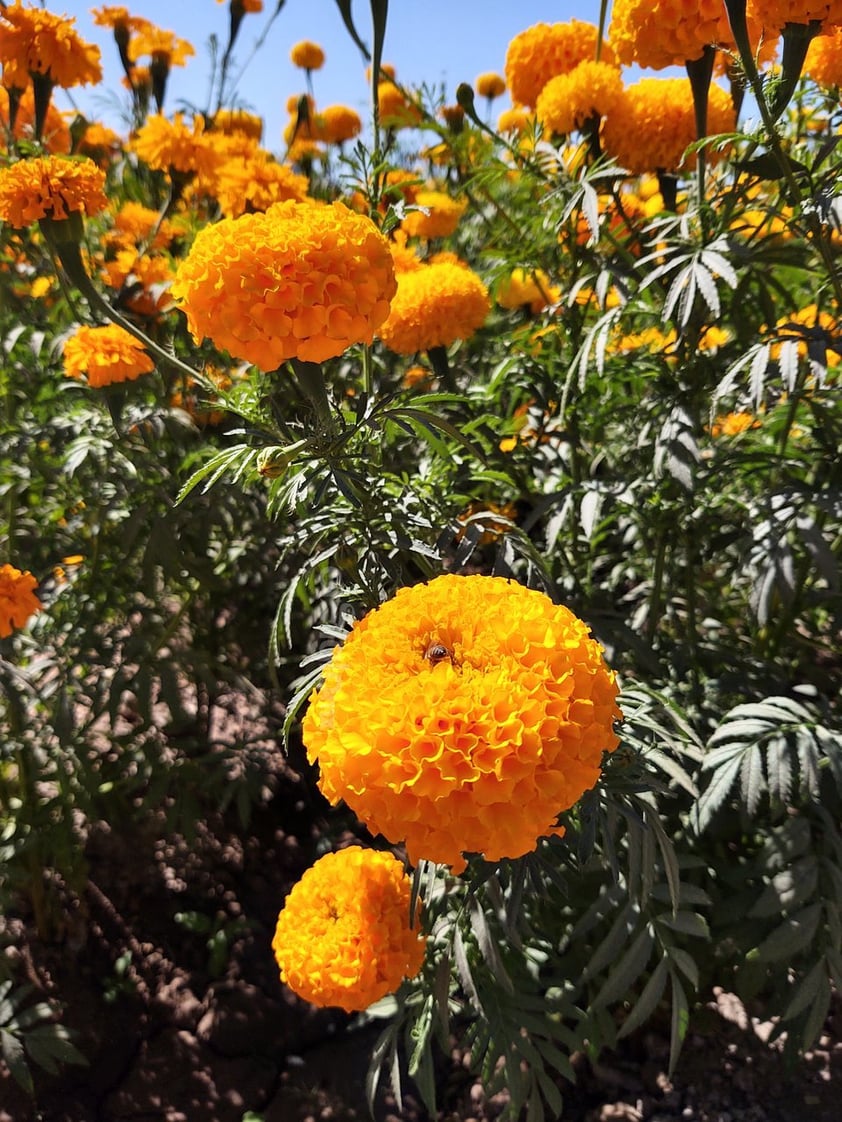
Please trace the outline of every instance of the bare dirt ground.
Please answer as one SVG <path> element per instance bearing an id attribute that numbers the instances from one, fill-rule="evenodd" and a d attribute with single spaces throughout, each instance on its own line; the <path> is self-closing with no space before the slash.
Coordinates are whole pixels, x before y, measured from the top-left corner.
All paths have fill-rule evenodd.
<path id="1" fill-rule="evenodd" d="M 7 954 L 18 957 L 20 973 L 57 1006 L 89 1066 L 68 1066 L 52 1078 L 37 1070 L 35 1102 L 23 1093 L 0 1064 L 0 1122 L 332 1122 L 367 1119 L 362 1086 L 376 1025 L 358 1029 L 348 1016 L 306 1006 L 282 988 L 269 944 L 285 893 L 318 852 L 323 824 L 310 784 L 291 770 L 277 753 L 272 796 L 255 813 L 246 831 L 224 816 L 197 824 L 194 835 L 161 838 L 160 821 L 115 830 L 102 823 L 90 830 L 86 847 L 91 884 L 80 899 L 56 887 L 69 922 L 60 938 L 46 946 L 34 938 L 29 915 L 5 917 L 0 928 Z M 838 1122 L 842 1117 L 842 1005 L 837 1005 L 815 1050 L 790 1071 L 779 1050 L 766 1044 L 770 1026 L 722 991 L 710 994 L 696 1016 L 676 1074 L 667 1075 L 668 1041 L 656 1026 L 627 1041 L 623 1052 L 602 1055 L 596 1063 L 574 1056 L 578 1081 L 562 1086 L 565 1108 L 559 1122 Z M 441 1057 L 441 1122 L 493 1122 L 505 1107 L 505 1095 L 487 1099 L 454 1041 L 451 1055 Z M 379 1122 L 427 1122 L 429 1116 L 410 1093 L 400 1110 L 385 1090 L 376 1103 Z"/>

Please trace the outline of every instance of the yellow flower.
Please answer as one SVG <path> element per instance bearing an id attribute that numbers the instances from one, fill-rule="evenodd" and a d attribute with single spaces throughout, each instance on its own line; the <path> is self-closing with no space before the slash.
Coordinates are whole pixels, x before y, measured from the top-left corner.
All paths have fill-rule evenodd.
<path id="1" fill-rule="evenodd" d="M 808 24 L 818 20 L 825 28 L 842 26 L 842 0 L 749 0 L 747 15 L 749 20 L 761 25 L 768 32 L 780 32 L 787 23 Z"/>
<path id="2" fill-rule="evenodd" d="M 398 273 L 397 292 L 393 299 L 388 318 L 379 331 L 380 338 L 389 349 L 399 354 L 413 354 L 418 351 L 452 344 L 456 339 L 468 339 L 484 323 L 490 308 L 488 292 L 479 277 L 468 268 L 448 262 L 423 265 L 419 268 Z"/>
<path id="3" fill-rule="evenodd" d="M 427 859 L 463 869 L 463 853 L 482 853 L 490 862 L 531 852 L 541 836 L 554 832 L 558 813 L 572 806 L 598 780 L 603 752 L 616 748 L 617 686 L 585 624 L 564 606 L 555 605 L 546 595 L 498 577 L 446 575 L 404 590 L 359 622 L 328 664 L 322 686 L 306 712 L 302 732 L 310 761 L 320 764 L 320 789 L 332 803 L 343 799 L 370 830 L 394 841 L 405 839 L 411 862 Z"/>
<path id="4" fill-rule="evenodd" d="M 393 129 L 417 126 L 423 118 L 423 114 L 417 105 L 406 97 L 402 91 L 390 80 L 379 82 L 377 93 L 379 117 L 383 125 Z"/>
<path id="5" fill-rule="evenodd" d="M 3 66 L 3 84 L 7 87 L 27 88 L 32 74 L 44 76 L 54 85 L 66 88 L 100 82 L 102 75 L 99 48 L 81 39 L 74 29 L 75 19 L 56 15 L 39 8 L 26 8 L 18 2 L 0 9 L 0 60 Z"/>
<path id="6" fill-rule="evenodd" d="M 804 74 L 809 76 L 818 84 L 826 87 L 835 88 L 842 85 L 842 28 L 828 28 L 828 33 L 814 38 L 809 46 L 804 65 Z"/>
<path id="7" fill-rule="evenodd" d="M 176 36 L 174 32 L 156 27 L 149 24 L 133 37 L 128 47 L 128 56 L 133 63 L 145 55 L 150 55 L 153 64 L 164 65 L 168 68 L 172 66 L 185 66 L 188 58 L 195 55 L 195 49 L 188 41 Z"/>
<path id="8" fill-rule="evenodd" d="M 689 165 L 683 158 L 686 148 L 697 139 L 692 93 L 689 81 L 683 78 L 664 79 L 646 78 L 628 87 L 623 98 L 605 120 L 602 131 L 602 141 L 605 152 L 631 173 L 644 173 L 650 171 L 679 171 Z M 730 96 L 714 82 L 709 89 L 708 118 L 708 133 L 714 134 L 732 131 L 735 126 L 735 115 Z M 711 161 L 723 158 L 722 150 L 708 148 L 708 156 Z"/>
<path id="9" fill-rule="evenodd" d="M 349 1011 L 361 1011 L 398 988 L 404 978 L 416 976 L 424 962 L 425 940 L 418 930 L 409 926 L 411 883 L 401 863 L 393 855 L 353 846 L 321 857 L 292 889 L 279 916 L 272 947 L 284 983 L 299 996 L 317 1006 L 337 1006 Z"/>
<path id="10" fill-rule="evenodd" d="M 118 325 L 112 324 L 98 327 L 80 326 L 74 334 L 65 341 L 63 356 L 65 376 L 78 379 L 86 374 L 88 385 L 95 388 L 137 379 L 140 375 L 154 371 L 155 364 L 140 342 Z"/>
<path id="11" fill-rule="evenodd" d="M 581 63 L 569 72 L 552 78 L 544 87 L 537 99 L 536 116 L 549 131 L 557 133 L 568 133 L 581 128 L 592 118 L 606 116 L 616 109 L 623 96 L 624 86 L 618 68 L 605 62 L 587 61 Z"/>
<path id="12" fill-rule="evenodd" d="M 497 128 L 498 132 L 502 133 L 511 132 L 520 133 L 525 131 L 530 127 L 533 120 L 534 119 L 524 107 L 517 106 L 503 111 L 498 117 Z"/>
<path id="13" fill-rule="evenodd" d="M 277 162 L 270 153 L 262 149 L 257 149 L 247 157 L 240 159 L 230 159 L 220 166 L 213 178 L 214 182 L 210 190 L 219 203 L 221 210 L 226 217 L 237 217 L 247 212 L 265 211 L 275 203 L 287 200 L 304 200 L 310 186 L 307 177 L 295 172 L 288 166 Z"/>
<path id="14" fill-rule="evenodd" d="M 477 76 L 475 83 L 475 89 L 477 94 L 482 97 L 492 100 L 502 95 L 506 89 L 506 82 L 504 78 L 498 74 L 493 72 L 486 72 Z"/>
<path id="15" fill-rule="evenodd" d="M 0 218 L 14 227 L 25 227 L 41 219 L 66 220 L 75 212 L 93 215 L 105 209 L 108 203 L 104 192 L 105 174 L 89 159 L 78 159 L 48 156 L 19 161 L 0 170 Z"/>
<path id="16" fill-rule="evenodd" d="M 35 577 L 28 571 L 22 571 L 9 564 L 2 564 L 0 568 L 0 638 L 8 637 L 15 629 L 23 627 L 32 615 L 40 611 L 42 606 L 34 591 L 38 583 Z"/>
<path id="17" fill-rule="evenodd" d="M 172 122 L 160 114 L 152 115 L 132 138 L 129 146 L 151 169 L 184 174 L 194 173 L 209 174 L 216 168 L 220 158 L 204 128 L 204 120 L 200 114 L 193 117 L 192 128 L 185 125 L 183 113 L 176 113 Z"/>
<path id="18" fill-rule="evenodd" d="M 425 209 L 409 211 L 400 225 L 409 237 L 419 237 L 428 239 L 448 237 L 454 232 L 467 205 L 466 200 L 456 200 L 443 192 L 432 190 L 420 190 L 415 193 L 414 205 Z"/>
<path id="19" fill-rule="evenodd" d="M 263 120 L 258 116 L 241 109 L 218 109 L 213 118 L 213 128 L 227 136 L 243 133 L 255 141 L 259 143 L 261 139 L 263 130 Z"/>
<path id="20" fill-rule="evenodd" d="M 164 256 L 141 254 L 135 247 L 118 250 L 115 258 L 105 263 L 102 272 L 104 282 L 110 287 L 122 292 L 122 297 L 130 309 L 140 315 L 152 317 L 172 304 L 168 289 L 173 277 L 173 270 L 169 258 Z"/>
<path id="21" fill-rule="evenodd" d="M 114 229 L 121 241 L 126 240 L 135 243 L 140 243 L 146 240 L 155 228 L 156 233 L 152 243 L 152 248 L 162 248 L 168 245 L 176 235 L 177 231 L 173 223 L 166 219 L 161 220 L 159 212 L 128 199 L 114 216 Z"/>
<path id="22" fill-rule="evenodd" d="M 396 287 L 389 245 L 371 220 L 338 203 L 329 205 L 306 200 L 276 203 L 264 213 L 223 220 L 200 231 L 186 260 L 180 264 L 171 293 L 181 304 L 196 342 L 205 336 L 234 355 L 269 371 L 292 357 L 316 363 L 338 355 L 354 343 L 369 343 L 386 316 Z"/>
<path id="23" fill-rule="evenodd" d="M 708 44 L 734 45 L 726 10 L 722 0 L 613 0 L 609 38 L 620 63 L 658 69 L 699 58 Z"/>
<path id="24" fill-rule="evenodd" d="M 296 67 L 310 71 L 319 69 L 323 66 L 325 59 L 325 53 L 319 45 L 309 40 L 303 40 L 293 45 L 290 54 L 290 59 Z"/>
<path id="25" fill-rule="evenodd" d="M 760 423 L 753 414 L 745 412 L 738 412 L 718 416 L 710 428 L 711 435 L 715 438 L 722 436 L 734 436 L 751 429 L 760 427 Z"/>
<path id="26" fill-rule="evenodd" d="M 121 138 L 111 129 L 97 122 L 87 124 L 78 146 L 79 152 L 90 157 L 101 166 L 106 166 L 119 155 L 122 144 Z"/>
<path id="27" fill-rule="evenodd" d="M 546 273 L 541 270 L 527 270 L 516 267 L 499 286 L 496 293 L 496 301 L 499 306 L 510 310 L 527 306 L 536 314 L 551 304 L 556 303 L 561 297 L 561 289 L 552 285 Z"/>
<path id="28" fill-rule="evenodd" d="M 355 138 L 362 131 L 362 123 L 359 114 L 352 108 L 342 105 L 331 105 L 323 109 L 319 114 L 321 121 L 321 138 L 328 143 L 338 144 Z"/>
<path id="29" fill-rule="evenodd" d="M 506 81 L 513 103 L 534 108 L 541 90 L 550 79 L 573 69 L 581 62 L 595 59 L 599 28 L 592 24 L 574 19 L 564 23 L 539 23 L 515 36 L 508 46 L 505 63 Z M 604 63 L 614 63 L 613 53 L 608 44 L 603 44 L 600 57 Z"/>

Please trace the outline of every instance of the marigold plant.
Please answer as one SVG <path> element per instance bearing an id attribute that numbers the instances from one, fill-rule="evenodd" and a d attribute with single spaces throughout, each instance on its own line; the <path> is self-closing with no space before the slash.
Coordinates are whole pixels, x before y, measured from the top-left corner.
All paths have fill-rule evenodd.
<path id="1" fill-rule="evenodd" d="M 447 347 L 458 339 L 468 339 L 485 323 L 490 307 L 488 292 L 480 278 L 470 269 L 452 262 L 442 261 L 400 271 L 388 318 L 378 333 L 386 346 L 397 354 L 411 354 L 436 347 Z"/>
<path id="2" fill-rule="evenodd" d="M 537 100 L 536 115 L 543 126 L 552 132 L 563 134 L 582 128 L 589 119 L 607 116 L 618 107 L 623 97 L 624 87 L 619 70 L 612 65 L 603 62 L 587 61 L 581 63 L 569 72 L 551 79 L 544 87 Z"/>
<path id="3" fill-rule="evenodd" d="M 77 379 L 86 377 L 88 385 L 95 388 L 136 379 L 141 375 L 153 371 L 155 364 L 140 342 L 117 324 L 95 327 L 83 325 L 65 341 L 63 355 L 65 376 Z"/>
<path id="4" fill-rule="evenodd" d="M 286 985 L 304 999 L 318 1006 L 338 1006 L 348 1011 L 360 1011 L 397 989 L 403 979 L 415 976 L 422 967 L 426 942 L 416 927 L 409 926 L 411 883 L 401 863 L 393 855 L 353 846 L 321 857 L 292 889 L 279 916 L 272 947 Z"/>
<path id="5" fill-rule="evenodd" d="M 304 717 L 303 734 L 310 761 L 319 763 L 321 790 L 332 803 L 344 799 L 370 830 L 396 842 L 404 839 L 412 863 L 425 859 L 463 868 L 463 853 L 479 853 L 493 861 L 530 852 L 540 837 L 553 832 L 558 814 L 573 805 L 599 778 L 602 754 L 618 745 L 612 724 L 621 716 L 616 704 L 617 685 L 586 625 L 565 607 L 554 604 L 546 595 L 502 578 L 445 574 L 423 585 L 404 589 L 357 624 L 326 670 L 323 684 Z"/>
<path id="6" fill-rule="evenodd" d="M 99 47 L 83 40 L 74 29 L 75 19 L 16 3 L 5 7 L 0 12 L 0 60 L 3 66 L 3 84 L 7 87 L 27 88 L 32 74 L 42 75 L 55 85 L 66 88 L 100 82 L 102 75 Z"/>
<path id="7" fill-rule="evenodd" d="M 29 570 L 21 570 L 9 564 L 0 565 L 0 638 L 8 637 L 14 630 L 23 627 L 32 616 L 41 610 L 42 605 L 34 591 L 39 583 Z"/>
<path id="8" fill-rule="evenodd" d="M 108 200 L 104 192 L 105 174 L 92 160 L 47 156 L 18 161 L 0 170 L 0 218 L 13 227 L 22 228 L 42 219 L 67 220 L 72 213 L 97 214 L 106 208 Z"/>
<path id="9" fill-rule="evenodd" d="M 171 292 L 184 309 L 194 339 L 211 338 L 217 346 L 268 371 L 294 357 L 315 363 L 340 354 L 354 343 L 369 343 L 387 315 L 396 284 L 388 243 L 370 219 L 352 212 L 340 202 L 329 205 L 307 200 L 277 203 L 265 212 L 225 220 L 201 230 L 187 258 L 179 266 Z"/>

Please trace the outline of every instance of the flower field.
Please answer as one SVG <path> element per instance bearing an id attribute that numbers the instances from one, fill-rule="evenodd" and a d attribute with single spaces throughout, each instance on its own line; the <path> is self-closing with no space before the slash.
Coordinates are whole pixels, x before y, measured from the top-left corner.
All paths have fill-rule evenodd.
<path id="1" fill-rule="evenodd" d="M 406 86 L 390 63 L 388 2 L 335 3 L 369 78 L 368 107 L 320 104 L 321 44 L 285 39 L 283 1 L 218 0 L 211 54 L 121 6 L 92 9 L 124 73 L 108 123 L 59 109 L 62 92 L 102 87 L 101 53 L 63 12 L 19 1 L 0 6 L 0 527 L 0 1122 L 142 1119 L 249 1122 L 357 1115 L 291 1090 L 298 1054 L 327 1039 L 361 1052 L 353 1099 L 403 1118 L 596 1119 L 576 1106 L 584 1072 L 663 1038 L 663 1080 L 625 1118 L 719 1118 L 683 1109 L 670 1085 L 716 1010 L 764 1028 L 765 1052 L 796 1073 L 837 1042 L 842 982 L 842 255 L 842 3 L 733 0 L 593 5 L 592 18 L 534 24 L 498 47 L 505 66 L 458 83 Z M 235 59 L 259 21 L 262 50 L 284 48 L 300 74 L 300 88 L 271 91 L 289 113 L 283 135 L 266 136 L 259 107 L 241 103 Z M 209 66 L 207 103 L 171 105 L 172 68 Z M 759 1115 L 730 1102 L 741 1122 L 796 1122 L 772 1102 Z M 191 1040 L 224 1060 L 200 1074 Z"/>

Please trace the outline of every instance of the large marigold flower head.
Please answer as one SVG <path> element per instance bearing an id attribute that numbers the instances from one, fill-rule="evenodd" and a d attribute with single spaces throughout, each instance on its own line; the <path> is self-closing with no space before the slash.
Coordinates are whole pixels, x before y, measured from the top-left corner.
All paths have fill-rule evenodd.
<path id="1" fill-rule="evenodd" d="M 193 118 L 191 127 L 186 124 L 182 113 L 176 113 L 172 121 L 160 114 L 151 115 L 131 140 L 129 146 L 151 169 L 184 174 L 195 173 L 206 175 L 212 173 L 219 161 L 220 155 L 214 146 L 210 135 L 205 133 L 203 116 L 197 115 Z"/>
<path id="2" fill-rule="evenodd" d="M 534 108 L 541 90 L 550 79 L 573 69 L 581 62 L 596 58 L 598 28 L 593 24 L 574 19 L 564 23 L 539 23 L 516 35 L 508 46 L 505 63 L 506 81 L 513 103 Z M 615 55 L 608 45 L 603 43 L 600 56 L 603 62 L 612 63 Z"/>
<path id="3" fill-rule="evenodd" d="M 349 1011 L 363 1011 L 376 1001 L 397 989 L 404 978 L 415 976 L 422 967 L 426 944 L 418 929 L 409 927 L 411 883 L 402 865 L 392 854 L 353 846 L 321 857 L 291 890 L 280 913 L 272 944 L 283 982 L 299 996 L 318 1006 L 337 1006 Z"/>
<path id="4" fill-rule="evenodd" d="M 582 128 L 586 121 L 594 117 L 603 117 L 615 110 L 622 99 L 624 91 L 623 83 L 619 70 L 614 66 L 604 62 L 584 61 L 567 73 L 552 78 L 543 88 L 537 99 L 536 114 L 544 127 L 556 133 L 568 133 Z"/>
<path id="5" fill-rule="evenodd" d="M 0 218 L 15 228 L 25 227 L 41 219 L 66 220 L 75 212 L 84 213 L 90 216 L 101 212 L 109 204 L 104 192 L 105 174 L 92 160 L 47 156 L 18 161 L 0 170 Z"/>
<path id="6" fill-rule="evenodd" d="M 63 356 L 65 376 L 77 379 L 86 376 L 88 385 L 95 388 L 137 379 L 142 374 L 151 372 L 156 366 L 139 341 L 118 325 L 110 324 L 97 327 L 82 325 L 65 341 Z"/>
<path id="7" fill-rule="evenodd" d="M 0 638 L 8 637 L 15 629 L 23 627 L 32 616 L 41 610 L 42 604 L 34 592 L 38 582 L 31 572 L 20 570 L 7 563 L 0 566 Z"/>
<path id="8" fill-rule="evenodd" d="M 75 19 L 16 3 L 0 9 L 0 60 L 3 66 L 3 85 L 25 89 L 32 74 L 42 75 L 55 85 L 63 88 L 98 83 L 102 77 L 99 47 L 83 40 L 74 29 Z"/>
<path id="9" fill-rule="evenodd" d="M 835 88 L 842 86 L 842 29 L 835 28 L 813 39 L 809 46 L 804 65 L 803 72 L 821 86 Z"/>
<path id="10" fill-rule="evenodd" d="M 697 139 L 691 86 L 687 79 L 646 78 L 626 88 L 625 95 L 604 122 L 601 136 L 605 152 L 631 173 L 641 174 L 650 171 L 679 171 L 690 165 L 683 158 L 687 147 Z M 731 132 L 735 126 L 735 114 L 730 96 L 714 82 L 709 89 L 708 116 L 708 134 Z M 713 162 L 725 155 L 720 149 L 708 148 L 708 159 Z"/>
<path id="11" fill-rule="evenodd" d="M 324 682 L 305 714 L 302 732 L 310 761 L 319 763 L 321 790 L 332 803 L 343 799 L 371 831 L 396 841 L 404 838 L 411 863 L 425 858 L 463 869 L 463 853 L 481 853 L 490 861 L 517 857 L 534 849 L 540 837 L 553 832 L 558 814 L 573 805 L 598 780 L 603 752 L 616 748 L 617 685 L 585 623 L 542 593 L 498 577 L 444 575 L 422 585 L 404 589 L 357 624 L 326 668 Z"/>
<path id="12" fill-rule="evenodd" d="M 293 45 L 290 52 L 290 59 L 296 67 L 310 71 L 320 69 L 325 61 L 325 52 L 317 43 L 307 40 L 302 40 Z"/>
<path id="13" fill-rule="evenodd" d="M 842 25 L 842 0 L 749 0 L 747 11 L 748 20 L 763 27 L 766 31 L 776 33 L 783 30 L 787 23 L 802 24 L 821 23 L 824 31 Z"/>
<path id="14" fill-rule="evenodd" d="M 723 0 L 614 0 L 608 39 L 622 65 L 634 64 L 659 69 L 701 57 L 706 45 L 734 45 Z"/>
<path id="15" fill-rule="evenodd" d="M 434 190 L 417 190 L 413 201 L 414 205 L 425 209 L 408 211 L 401 224 L 408 237 L 419 237 L 428 239 L 448 237 L 454 232 L 467 205 L 466 200 L 457 200 L 443 192 Z"/>
<path id="16" fill-rule="evenodd" d="M 398 275 L 397 289 L 388 318 L 379 331 L 380 338 L 389 349 L 399 354 L 411 354 L 436 347 L 447 347 L 458 339 L 468 339 L 483 325 L 490 309 L 488 290 L 478 276 L 469 268 L 449 262 L 441 262 L 401 271 Z"/>
<path id="17" fill-rule="evenodd" d="M 396 284 L 389 246 L 372 221 L 339 203 L 327 204 L 306 200 L 276 203 L 263 214 L 248 214 L 236 219 L 226 219 L 201 231 L 185 261 L 179 267 L 171 293 L 181 304 L 195 340 L 207 336 L 234 355 L 269 371 L 290 358 L 319 362 L 338 355 L 355 343 L 369 343 L 387 315 Z"/>

